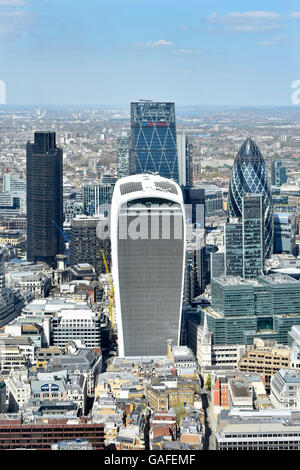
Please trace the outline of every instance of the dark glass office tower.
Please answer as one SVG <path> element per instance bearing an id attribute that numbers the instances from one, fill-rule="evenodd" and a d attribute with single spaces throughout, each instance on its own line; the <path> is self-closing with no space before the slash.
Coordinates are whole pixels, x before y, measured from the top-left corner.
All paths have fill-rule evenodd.
<path id="1" fill-rule="evenodd" d="M 56 146 L 56 137 L 54 132 L 35 132 L 34 137 L 34 143 L 27 142 L 27 157 L 26 161 L 27 169 L 27 257 L 28 261 L 44 261 L 50 265 L 54 264 L 56 255 L 62 253 L 64 249 L 62 234 L 58 228 L 62 229 L 63 219 L 63 187 L 62 183 L 63 171 L 63 151 Z"/>
<path id="2" fill-rule="evenodd" d="M 229 188 L 228 199 L 228 218 L 242 218 L 242 206 L 243 196 L 245 193 L 258 194 L 262 194 L 263 198 L 264 226 L 264 258 L 270 258 L 273 248 L 273 227 L 272 204 L 271 195 L 265 162 L 257 145 L 252 139 L 248 138 L 241 147 L 234 161 Z"/>
<path id="3" fill-rule="evenodd" d="M 262 274 L 264 269 L 264 224 L 263 201 L 263 196 L 254 194 L 244 194 L 242 201 L 242 219 L 236 219 L 229 223 L 225 223 L 225 271 L 226 275 L 243 277 L 244 279 L 256 278 Z"/>
<path id="4" fill-rule="evenodd" d="M 179 174 L 177 152 L 176 133 L 175 110 L 175 104 L 170 102 L 139 101 L 131 103 L 131 143 L 130 166 L 130 174 L 152 173 L 156 173 L 163 177 L 171 179 L 179 183 Z"/>
<path id="5" fill-rule="evenodd" d="M 264 250 L 264 229 L 263 196 L 254 194 L 245 194 L 243 198 L 243 216 L 242 220 L 243 228 L 243 278 L 256 278 L 263 274 L 264 266 L 264 258 L 263 254 Z"/>

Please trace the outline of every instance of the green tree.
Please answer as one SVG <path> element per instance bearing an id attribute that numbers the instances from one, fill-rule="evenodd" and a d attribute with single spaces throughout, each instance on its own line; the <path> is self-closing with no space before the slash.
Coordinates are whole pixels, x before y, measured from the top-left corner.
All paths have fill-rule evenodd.
<path id="1" fill-rule="evenodd" d="M 176 418 L 177 426 L 179 427 L 182 420 L 187 414 L 187 410 L 186 409 L 182 403 L 178 403 L 173 407 L 174 409 L 176 414 Z"/>
<path id="2" fill-rule="evenodd" d="M 210 390 L 211 388 L 211 374 L 209 374 L 206 381 L 205 386 L 206 387 Z"/>

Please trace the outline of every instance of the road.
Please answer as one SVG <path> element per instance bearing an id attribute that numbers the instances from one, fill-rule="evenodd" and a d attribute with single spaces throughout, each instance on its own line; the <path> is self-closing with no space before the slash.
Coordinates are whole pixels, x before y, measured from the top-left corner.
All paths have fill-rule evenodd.
<path id="1" fill-rule="evenodd" d="M 210 393 L 207 389 L 203 388 L 201 396 L 202 404 L 205 414 L 205 429 L 204 446 L 204 450 L 216 450 L 215 436 L 217 419 L 213 412 L 213 408 L 211 404 Z"/>

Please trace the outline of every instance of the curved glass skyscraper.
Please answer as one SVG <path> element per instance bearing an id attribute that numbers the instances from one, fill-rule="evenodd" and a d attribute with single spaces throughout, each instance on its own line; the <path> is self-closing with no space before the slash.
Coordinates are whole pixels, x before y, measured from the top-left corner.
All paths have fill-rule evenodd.
<path id="1" fill-rule="evenodd" d="M 117 182 L 113 194 L 111 214 L 112 272 L 115 294 L 119 357 L 146 356 L 162 356 L 166 355 L 167 340 L 172 339 L 174 345 L 179 345 L 180 336 L 183 288 L 184 284 L 186 237 L 185 214 L 181 189 L 175 182 L 156 175 L 140 174 L 122 178 Z"/>
<path id="2" fill-rule="evenodd" d="M 266 168 L 265 162 L 259 149 L 255 142 L 249 137 L 243 144 L 235 158 L 230 181 L 228 197 L 228 218 L 242 218 L 243 197 L 245 193 L 256 194 L 262 194 L 263 198 L 264 228 L 264 257 L 267 258 L 272 254 L 273 240 L 273 227 L 272 204 L 271 193 Z"/>

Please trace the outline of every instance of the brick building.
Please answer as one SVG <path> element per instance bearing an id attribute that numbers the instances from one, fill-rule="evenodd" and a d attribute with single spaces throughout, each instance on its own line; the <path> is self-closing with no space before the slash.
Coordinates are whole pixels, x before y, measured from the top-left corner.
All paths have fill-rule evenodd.
<path id="1" fill-rule="evenodd" d="M 50 419 L 38 420 L 34 422 L 26 423 L 19 419 L 0 419 L 0 450 L 28 449 L 37 450 L 51 450 L 51 445 L 61 441 L 80 439 L 88 440 L 96 450 L 104 450 L 104 428 L 103 424 L 93 423 L 88 422 L 83 418 L 75 420 L 61 419 Z"/>

